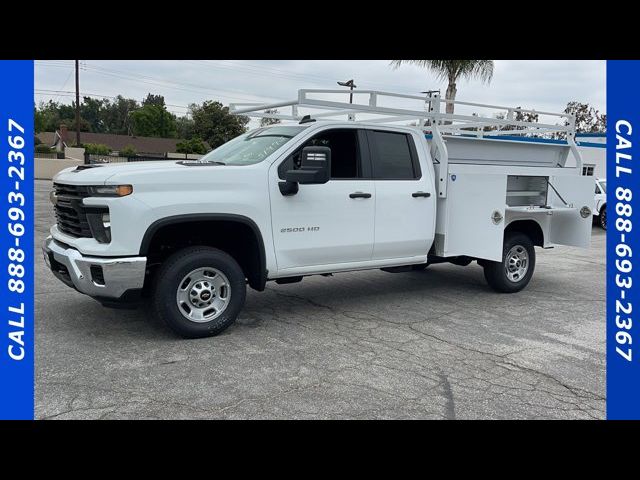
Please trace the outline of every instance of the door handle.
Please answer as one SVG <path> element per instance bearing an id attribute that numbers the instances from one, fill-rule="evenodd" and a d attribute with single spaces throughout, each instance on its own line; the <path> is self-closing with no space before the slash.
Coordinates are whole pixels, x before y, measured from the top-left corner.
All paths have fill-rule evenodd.
<path id="1" fill-rule="evenodd" d="M 418 191 L 420 192 L 416 192 L 412 193 L 412 197 L 416 198 L 421 197 L 427 198 L 431 196 L 432 195 L 428 192 L 426 192 Z"/>
<path id="2" fill-rule="evenodd" d="M 349 197 L 353 199 L 358 198 L 371 198 L 372 195 L 370 193 L 358 192 L 354 192 L 349 195 Z"/>

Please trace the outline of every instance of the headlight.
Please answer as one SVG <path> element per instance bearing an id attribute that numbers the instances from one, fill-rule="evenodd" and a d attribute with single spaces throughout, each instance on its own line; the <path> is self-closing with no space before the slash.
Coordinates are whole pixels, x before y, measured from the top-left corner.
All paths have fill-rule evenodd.
<path id="1" fill-rule="evenodd" d="M 89 194 L 93 196 L 109 196 L 120 197 L 130 195 L 133 191 L 132 185 L 107 185 L 103 186 L 91 186 L 87 187 Z"/>

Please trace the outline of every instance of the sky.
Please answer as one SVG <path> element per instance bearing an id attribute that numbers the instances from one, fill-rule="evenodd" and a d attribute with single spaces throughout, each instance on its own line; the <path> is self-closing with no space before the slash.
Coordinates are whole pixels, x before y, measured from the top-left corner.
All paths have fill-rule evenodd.
<path id="1" fill-rule="evenodd" d="M 413 94 L 426 90 L 441 89 L 444 95 L 447 82 L 437 80 L 434 74 L 416 66 L 404 65 L 396 69 L 390 66 L 390 60 L 339 60 L 335 61 L 259 60 L 217 60 L 131 61 L 80 60 L 80 94 L 101 97 L 114 97 L 119 94 L 140 101 L 149 93 L 163 95 L 169 111 L 179 116 L 186 114 L 188 105 L 216 99 L 226 105 L 231 102 L 272 102 L 295 99 L 299 88 L 339 88 L 335 81 L 345 81 L 353 78 L 358 88 Z M 601 112 L 606 112 L 605 61 L 511 60 L 495 60 L 493 80 L 487 85 L 475 80 L 459 82 L 457 100 L 561 112 L 569 101 L 588 103 Z M 35 102 L 52 100 L 71 104 L 75 92 L 74 61 L 70 60 L 35 61 Z"/>

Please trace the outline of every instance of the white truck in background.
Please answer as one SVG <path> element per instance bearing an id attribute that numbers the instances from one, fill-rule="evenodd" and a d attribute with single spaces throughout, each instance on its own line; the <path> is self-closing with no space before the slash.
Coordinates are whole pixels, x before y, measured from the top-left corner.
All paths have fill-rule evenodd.
<path id="1" fill-rule="evenodd" d="M 594 219 L 602 229 L 606 230 L 607 228 L 606 206 L 607 202 L 607 186 L 606 179 L 601 179 L 595 178 L 595 190 L 594 207 L 593 211 Z"/>
<path id="2" fill-rule="evenodd" d="M 269 282 L 294 283 L 306 276 L 370 269 L 398 272 L 423 269 L 431 264 L 449 262 L 463 266 L 475 261 L 483 267 L 487 283 L 498 292 L 516 293 L 528 284 L 535 269 L 535 248 L 557 245 L 590 246 L 594 179 L 581 175 L 582 163 L 574 141 L 573 117 L 565 114 L 535 113 L 559 116 L 564 125 L 523 122 L 512 119 L 519 109 L 457 101 L 453 103 L 509 112 L 507 118 L 441 113 L 442 98 L 354 90 L 354 95 L 367 95 L 366 104 L 353 104 L 334 99 L 344 91 L 300 90 L 296 100 L 276 104 L 232 106 L 232 112 L 295 122 L 250 131 L 217 148 L 198 161 L 145 162 L 121 165 L 87 165 L 62 171 L 54 179 L 53 201 L 57 220 L 43 246 L 45 260 L 56 277 L 68 285 L 108 306 L 127 305 L 148 297 L 157 314 L 178 334 L 190 338 L 219 334 L 235 320 L 244 305 L 247 284 L 258 292 Z M 483 138 L 485 126 L 501 127 L 491 135 L 524 135 L 566 131 L 568 145 Z M 383 106 L 385 98 L 415 104 L 408 107 Z M 576 168 L 564 168 L 569 152 L 576 156 Z M 291 114 L 273 113 L 273 109 L 289 108 Z"/>

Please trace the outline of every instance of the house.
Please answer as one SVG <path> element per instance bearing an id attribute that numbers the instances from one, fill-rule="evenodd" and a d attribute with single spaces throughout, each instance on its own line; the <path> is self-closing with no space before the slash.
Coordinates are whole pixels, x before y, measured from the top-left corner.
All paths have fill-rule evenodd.
<path id="1" fill-rule="evenodd" d="M 114 151 L 119 151 L 128 146 L 133 146 L 138 153 L 161 155 L 168 153 L 174 153 L 177 149 L 176 145 L 183 139 L 169 138 L 146 137 L 85 132 L 81 132 L 81 142 L 84 144 L 104 144 Z M 69 132 L 65 126 L 61 126 L 59 130 L 55 132 L 42 132 L 36 135 L 43 144 L 56 147 L 60 150 L 64 147 L 75 145 L 75 132 Z"/>
<path id="2" fill-rule="evenodd" d="M 583 159 L 583 174 L 587 175 L 591 175 L 597 178 L 606 178 L 606 133 L 576 133 L 576 143 Z"/>

